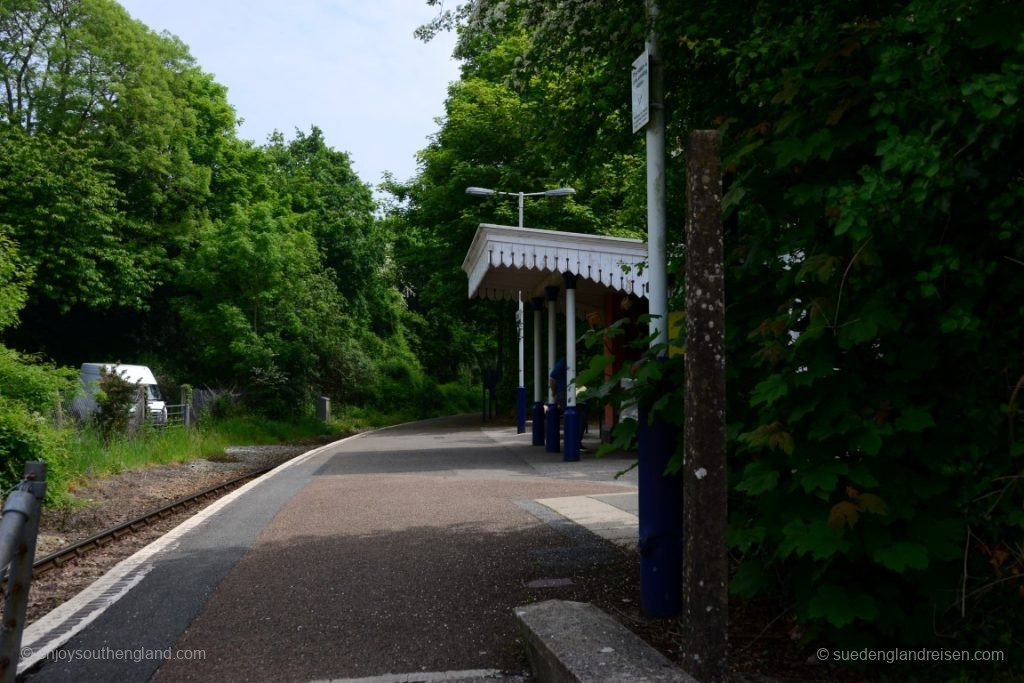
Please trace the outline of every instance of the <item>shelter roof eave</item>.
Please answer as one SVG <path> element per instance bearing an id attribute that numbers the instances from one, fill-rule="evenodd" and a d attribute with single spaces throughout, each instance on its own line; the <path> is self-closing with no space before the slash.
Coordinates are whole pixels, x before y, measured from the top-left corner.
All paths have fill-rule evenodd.
<path id="1" fill-rule="evenodd" d="M 646 298 L 647 286 L 646 268 L 647 246 L 643 241 L 635 239 L 488 224 L 480 224 L 462 265 L 468 277 L 468 294 L 470 298 L 516 299 L 521 292 L 524 298 L 543 296 L 545 286 L 562 284 L 562 273 L 573 273 L 578 276 L 577 299 L 581 312 L 600 309 L 602 296 L 610 290 Z"/>

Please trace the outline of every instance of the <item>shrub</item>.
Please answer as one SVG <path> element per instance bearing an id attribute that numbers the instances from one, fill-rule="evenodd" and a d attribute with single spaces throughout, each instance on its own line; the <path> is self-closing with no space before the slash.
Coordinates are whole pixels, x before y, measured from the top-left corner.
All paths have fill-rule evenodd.
<path id="1" fill-rule="evenodd" d="M 131 421 L 138 395 L 139 387 L 126 379 L 123 373 L 101 369 L 99 385 L 99 391 L 96 397 L 98 409 L 94 417 L 94 423 L 105 442 L 109 443 L 114 436 L 126 434 Z"/>
<path id="2" fill-rule="evenodd" d="M 65 446 L 63 433 L 53 428 L 46 417 L 31 411 L 25 404 L 0 396 L 0 490 L 7 491 L 21 479 L 25 462 L 35 460 L 45 461 L 48 466 L 48 480 L 60 482 L 65 458 Z M 61 494 L 62 488 L 59 482 L 57 486 L 48 486 L 47 499 L 52 500 Z"/>

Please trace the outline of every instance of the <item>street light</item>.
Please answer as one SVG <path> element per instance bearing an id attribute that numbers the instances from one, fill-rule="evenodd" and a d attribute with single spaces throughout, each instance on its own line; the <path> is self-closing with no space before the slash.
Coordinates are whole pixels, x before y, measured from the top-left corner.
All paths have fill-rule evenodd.
<path id="1" fill-rule="evenodd" d="M 524 227 L 524 198 L 530 196 L 562 197 L 572 195 L 576 192 L 574 188 L 570 187 L 555 188 L 537 192 L 514 192 L 498 191 L 493 189 L 480 187 L 471 186 L 466 188 L 466 194 L 473 196 L 490 196 L 495 195 L 514 196 L 518 197 L 519 220 L 518 227 Z"/>
<path id="2" fill-rule="evenodd" d="M 516 323 L 518 343 L 518 366 L 517 409 L 517 433 L 525 433 L 526 407 L 526 394 L 524 374 L 524 312 L 521 291 L 518 296 L 518 307 L 516 315 Z M 575 194 L 575 189 L 571 187 L 554 188 L 537 192 L 509 192 L 474 186 L 466 187 L 465 193 L 472 196 L 490 196 L 495 195 L 514 196 L 518 197 L 518 204 L 519 216 L 518 227 L 524 227 L 524 198 L 530 196 L 562 197 Z"/>

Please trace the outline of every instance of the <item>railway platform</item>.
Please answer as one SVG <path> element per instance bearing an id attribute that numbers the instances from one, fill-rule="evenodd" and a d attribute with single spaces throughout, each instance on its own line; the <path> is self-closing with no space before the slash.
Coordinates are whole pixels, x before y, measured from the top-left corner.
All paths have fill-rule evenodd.
<path id="1" fill-rule="evenodd" d="M 635 473 L 614 477 L 632 462 L 627 456 L 563 463 L 561 456 L 530 445 L 530 433 L 516 435 L 514 427 L 482 427 L 477 416 L 423 421 L 358 435 L 311 451 L 232 492 L 120 564 L 76 598 L 31 625 L 23 638 L 24 681 L 330 680 L 374 682 L 519 679 L 527 665 L 517 635 L 512 607 L 551 598 L 600 602 L 634 569 L 636 502 Z"/>

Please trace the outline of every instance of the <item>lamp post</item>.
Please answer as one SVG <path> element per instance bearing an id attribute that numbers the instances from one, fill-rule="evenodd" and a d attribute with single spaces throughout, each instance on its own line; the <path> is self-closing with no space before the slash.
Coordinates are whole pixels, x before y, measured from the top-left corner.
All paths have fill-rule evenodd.
<path id="1" fill-rule="evenodd" d="M 520 290 L 517 298 L 518 302 L 518 307 L 516 315 L 516 324 L 518 344 L 518 380 L 516 405 L 517 425 L 517 433 L 525 433 L 526 409 L 526 394 L 524 374 L 524 317 L 522 294 Z M 561 197 L 575 194 L 575 189 L 571 187 L 554 188 L 537 192 L 509 192 L 474 186 L 466 187 L 465 193 L 472 196 L 491 196 L 495 195 L 514 196 L 518 198 L 518 227 L 524 227 L 524 203 L 525 197 L 543 196 L 548 197 Z M 535 329 L 535 336 L 539 332 Z"/>

